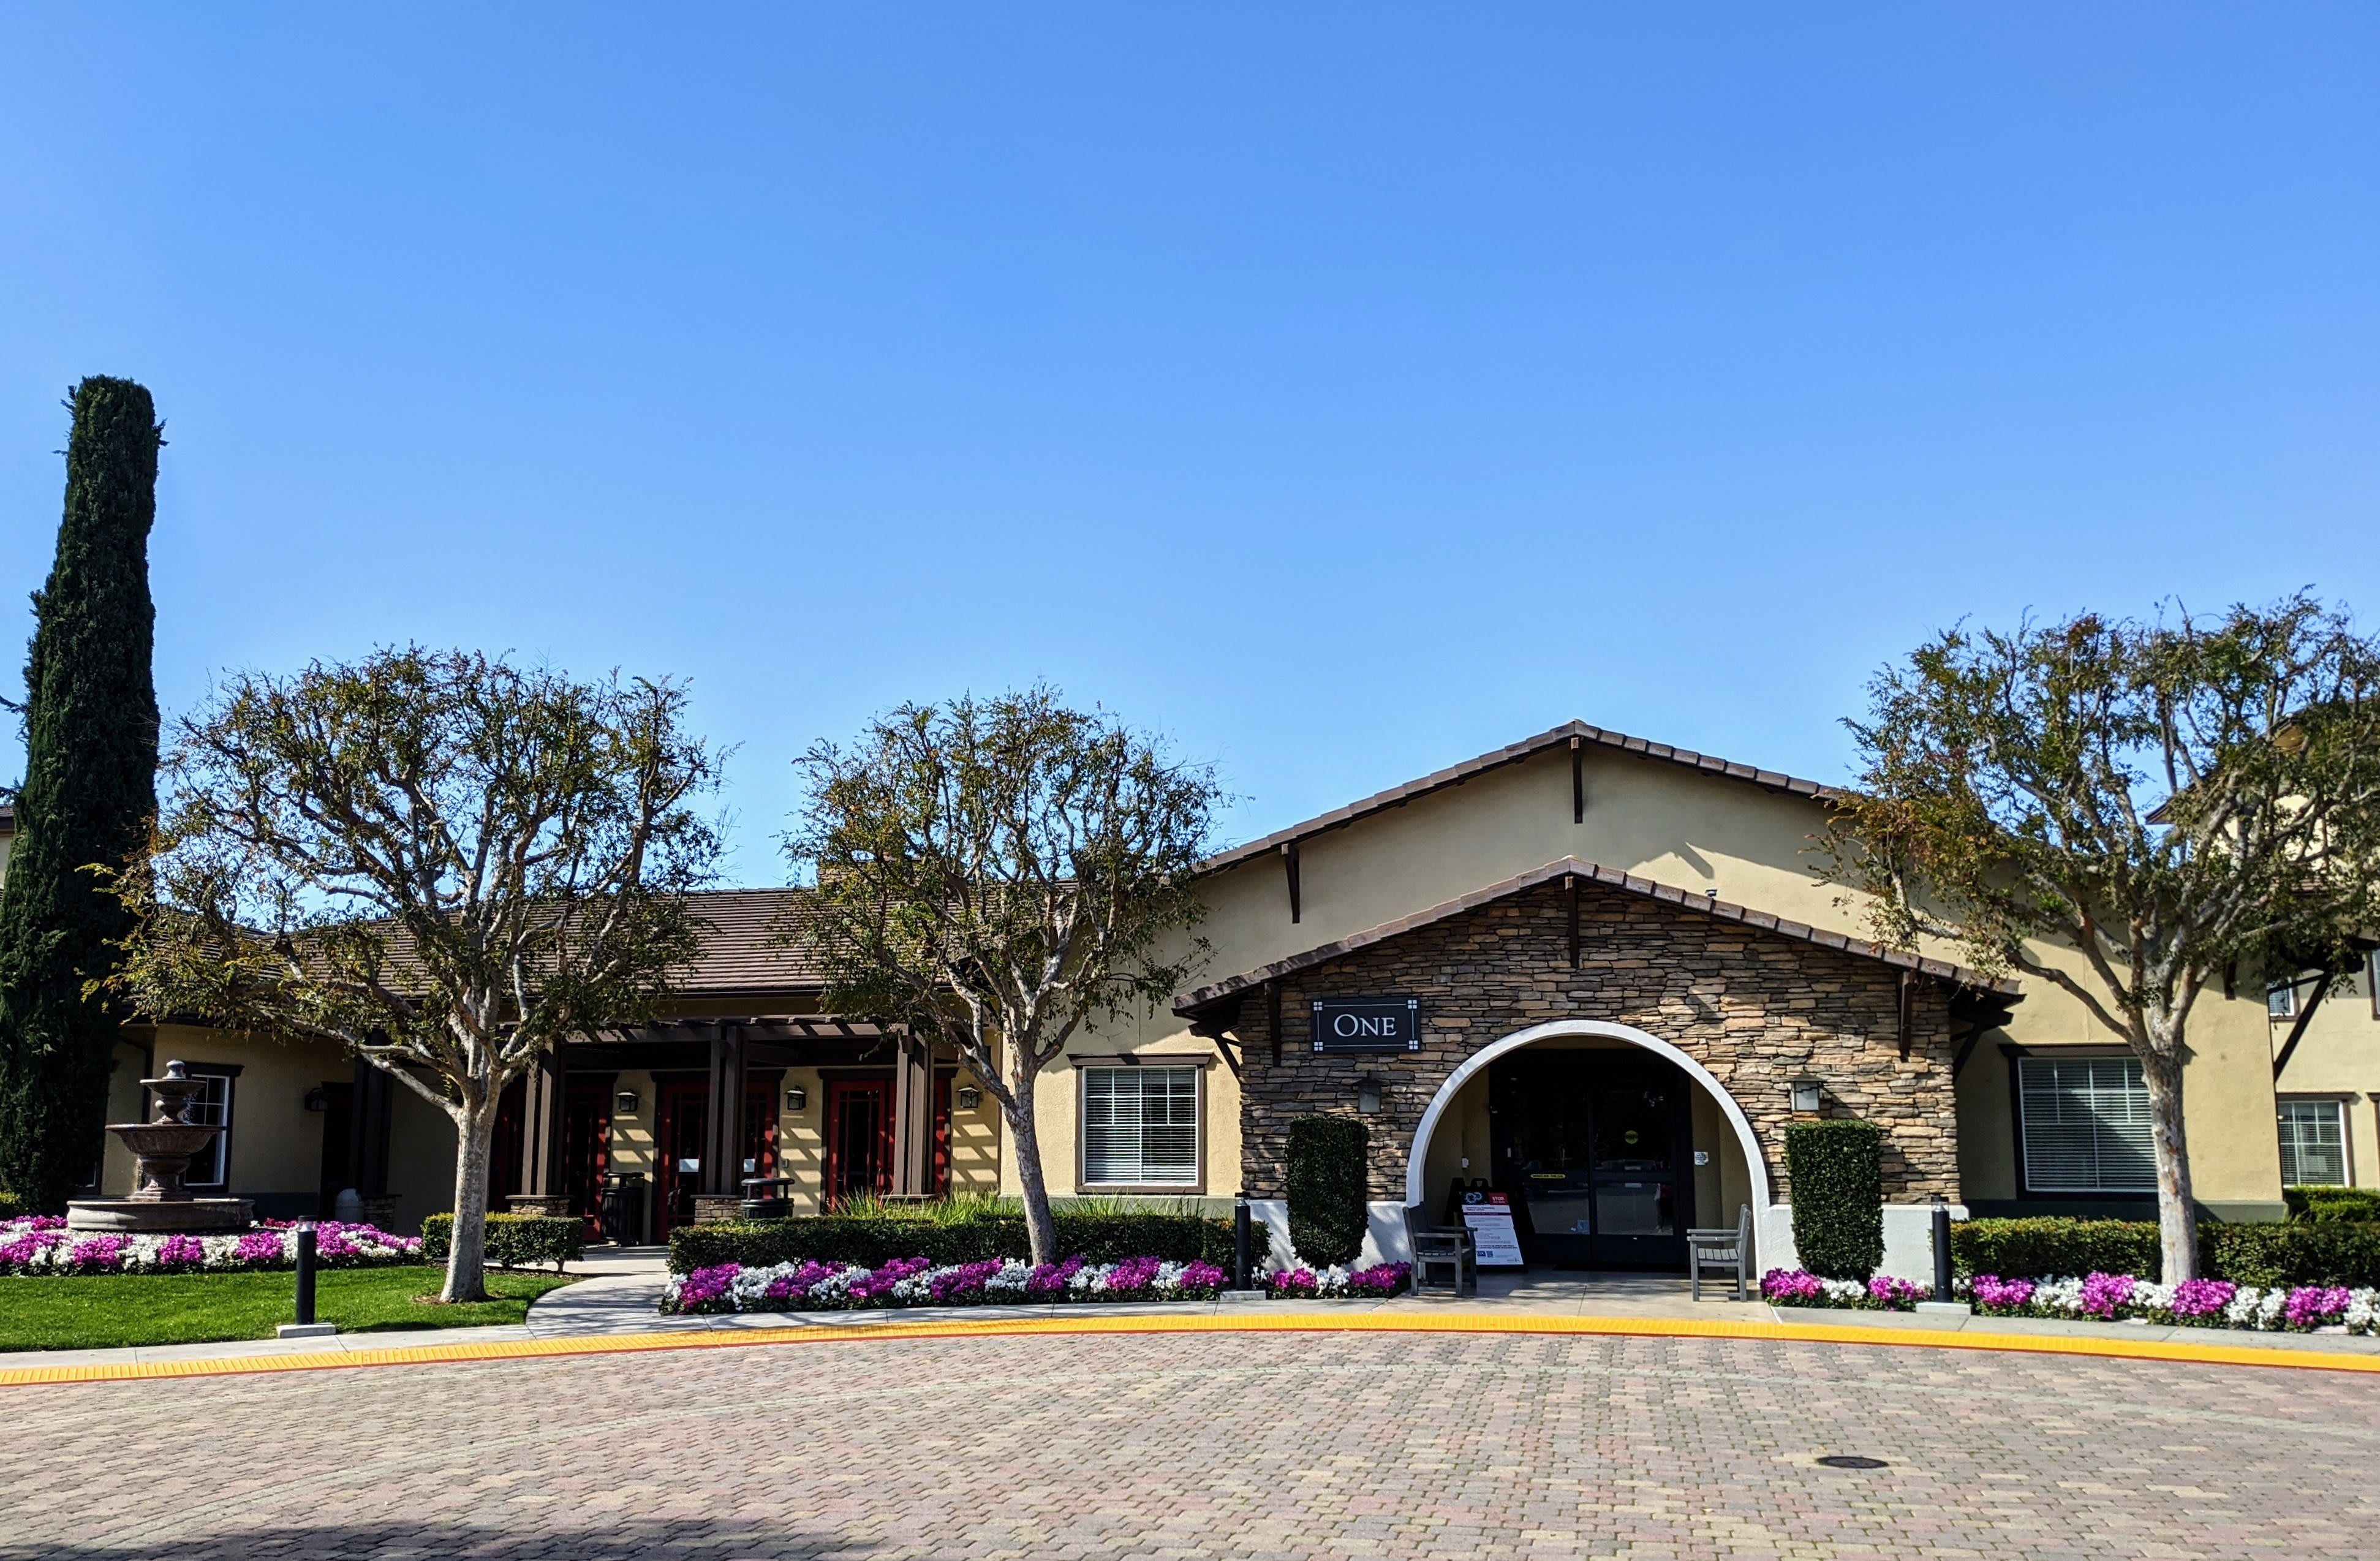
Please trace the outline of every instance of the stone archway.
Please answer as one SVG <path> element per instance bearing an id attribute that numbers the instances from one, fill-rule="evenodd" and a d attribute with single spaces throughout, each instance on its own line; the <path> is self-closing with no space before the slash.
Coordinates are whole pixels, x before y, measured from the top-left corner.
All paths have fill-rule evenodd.
<path id="1" fill-rule="evenodd" d="M 1756 1226 L 1765 1241 L 1772 1226 L 1773 1201 L 1764 1154 L 1748 1118 L 1723 1085 L 1690 1055 L 1671 1043 L 1633 1027 L 1604 1020 L 1551 1020 L 1489 1043 L 1457 1067 L 1438 1089 L 1415 1130 L 1407 1159 L 1405 1205 L 1411 1210 L 1426 1203 L 1426 1164 L 1428 1145 L 1443 1114 L 1468 1082 L 1482 1074 L 1495 1059 L 1536 1043 L 1564 1037 L 1586 1037 L 1620 1041 L 1652 1052 L 1676 1066 L 1712 1097 L 1736 1138 L 1750 1183 Z"/>

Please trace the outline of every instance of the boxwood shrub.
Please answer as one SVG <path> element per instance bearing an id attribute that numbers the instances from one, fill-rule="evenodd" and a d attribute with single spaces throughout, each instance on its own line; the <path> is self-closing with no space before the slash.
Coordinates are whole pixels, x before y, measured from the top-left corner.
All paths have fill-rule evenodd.
<path id="1" fill-rule="evenodd" d="M 2380 1222 L 2380 1189 L 2330 1186 L 2286 1187 L 2284 1194 L 2291 1220 L 2319 1223 L 2339 1221 L 2359 1223 Z"/>
<path id="2" fill-rule="evenodd" d="M 1368 1226 L 1368 1128 L 1362 1120 L 1350 1116 L 1312 1115 L 1292 1119 L 1287 1137 L 1285 1189 L 1290 1237 L 1300 1261 L 1312 1265 L 1346 1264 L 1358 1258 Z"/>
<path id="3" fill-rule="evenodd" d="M 484 1242 L 486 1261 L 509 1268 L 522 1268 L 551 1262 L 560 1273 L 565 1262 L 582 1257 L 586 1238 L 585 1222 L 579 1218 L 503 1213 L 487 1215 Z M 422 1226 L 423 1254 L 426 1261 L 443 1263 L 450 1256 L 454 1214 L 443 1212 L 425 1217 Z"/>
<path id="4" fill-rule="evenodd" d="M 1029 1238 L 1021 1213 L 1003 1212 L 960 1222 L 892 1214 L 826 1215 L 754 1222 L 722 1222 L 678 1226 L 670 1237 L 670 1268 L 679 1274 L 730 1262 L 760 1266 L 813 1260 L 876 1267 L 895 1259 L 922 1257 L 938 1265 L 1029 1256 Z M 1071 1212 L 1062 1209 L 1053 1213 L 1060 1253 L 1104 1263 L 1135 1256 L 1229 1264 L 1232 1246 L 1232 1222 L 1191 1214 L 1148 1212 Z"/>
<path id="5" fill-rule="evenodd" d="M 2162 1277 L 2159 1228 L 2152 1222 L 2043 1217 L 1970 1220 L 1953 1227 L 1953 1252 L 1961 1274 L 1989 1274 L 2007 1278 L 2082 1277 L 2095 1271 L 2154 1279 Z M 2380 1287 L 2380 1222 L 2317 1221 L 2232 1225 L 2202 1220 L 2199 1229 L 2200 1267 L 2207 1277 L 2263 1287 L 2310 1285 Z"/>
<path id="6" fill-rule="evenodd" d="M 2314 1222 L 2228 1225 L 2202 1222 L 2199 1238 L 2202 1265 L 2210 1277 L 2265 1287 L 2318 1285 L 2356 1287 L 2380 1287 L 2380 1223 Z"/>
<path id="7" fill-rule="evenodd" d="M 1853 1118 L 1790 1125 L 1787 1131 L 1787 1153 L 1795 1248 L 1803 1268 L 1822 1277 L 1866 1280 L 1883 1261 L 1882 1128 Z"/>
<path id="8" fill-rule="evenodd" d="M 2032 1217 L 1966 1220 L 1953 1226 L 1952 1245 L 1955 1266 L 1961 1275 L 1990 1274 L 2005 1278 L 2081 1277 L 2095 1272 L 2153 1279 L 2161 1273 L 2159 1230 L 2155 1223 L 2101 1218 Z"/>

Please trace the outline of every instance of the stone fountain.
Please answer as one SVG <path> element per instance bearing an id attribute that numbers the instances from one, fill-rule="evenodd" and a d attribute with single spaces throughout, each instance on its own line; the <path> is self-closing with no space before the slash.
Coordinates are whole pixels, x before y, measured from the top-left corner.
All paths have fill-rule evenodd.
<path id="1" fill-rule="evenodd" d="M 124 1233 L 184 1233 L 241 1231 L 252 1226 L 253 1201 L 248 1199 L 195 1196 L 184 1183 L 191 1160 L 225 1130 L 222 1126 L 195 1123 L 188 1119 L 190 1098 L 206 1089 L 206 1079 L 190 1078 L 184 1061 L 172 1060 L 161 1078 L 140 1080 L 158 1101 L 156 1116 L 150 1122 L 109 1125 L 106 1130 L 115 1135 L 136 1157 L 135 1189 L 126 1198 L 69 1201 L 67 1207 L 68 1229 Z"/>

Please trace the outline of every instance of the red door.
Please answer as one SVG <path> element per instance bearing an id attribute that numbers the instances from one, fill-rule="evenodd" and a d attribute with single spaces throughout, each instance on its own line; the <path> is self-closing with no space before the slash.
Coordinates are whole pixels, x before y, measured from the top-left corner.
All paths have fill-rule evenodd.
<path id="1" fill-rule="evenodd" d="M 664 1241 L 673 1226 L 694 1222 L 694 1196 L 702 1183 L 702 1154 L 707 1124 L 708 1085 L 702 1080 L 664 1083 L 659 1087 L 656 1154 L 654 1226 L 656 1241 Z"/>
<path id="2" fill-rule="evenodd" d="M 571 1079 L 566 1083 L 564 1128 L 564 1191 L 570 1197 L 572 1209 L 589 1221 L 591 1238 L 600 1211 L 602 1189 L 609 1167 L 613 1094 L 609 1079 Z"/>
<path id="3" fill-rule="evenodd" d="M 825 1187 L 831 1204 L 839 1205 L 850 1195 L 863 1193 L 883 1194 L 890 1191 L 892 1165 L 892 1083 L 884 1079 L 833 1080 L 827 1085 L 827 1128 Z"/>

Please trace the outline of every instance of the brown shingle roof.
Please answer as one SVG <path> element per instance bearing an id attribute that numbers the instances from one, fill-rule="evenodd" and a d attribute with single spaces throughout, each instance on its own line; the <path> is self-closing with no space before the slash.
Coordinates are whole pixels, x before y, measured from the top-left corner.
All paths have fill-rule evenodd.
<path id="1" fill-rule="evenodd" d="M 1567 858 L 1422 911 L 1381 924 L 1185 994 L 1173 1005 L 1176 1015 L 1187 1017 L 1287 976 L 1321 965 L 1372 945 L 1569 875 L 1783 936 L 1923 973 L 1962 987 L 2016 995 L 2022 990 L 2016 982 L 1988 977 L 1966 968 L 1794 921 L 1642 878 L 1575 858 Z"/>
<path id="2" fill-rule="evenodd" d="M 1707 774 L 1751 782 L 1770 790 L 1832 801 L 1849 795 L 1840 788 L 1778 772 L 1772 772 L 1573 721 L 1543 734 L 1475 758 L 1219 853 L 1206 860 L 1201 871 L 1213 872 L 1278 849 L 1281 846 L 1350 824 L 1369 815 L 1463 782 L 1492 770 L 1521 762 L 1550 749 L 1566 747 L 1573 736 L 1585 744 L 1689 767 Z"/>
<path id="3" fill-rule="evenodd" d="M 824 971 L 812 951 L 799 944 L 798 933 L 808 925 L 810 889 L 787 887 L 703 892 L 688 896 L 696 914 L 709 926 L 700 956 L 692 967 L 673 974 L 673 983 L 681 995 L 711 995 L 769 991 L 815 992 L 824 985 Z M 797 934 L 790 946 L 780 938 L 789 929 Z"/>

